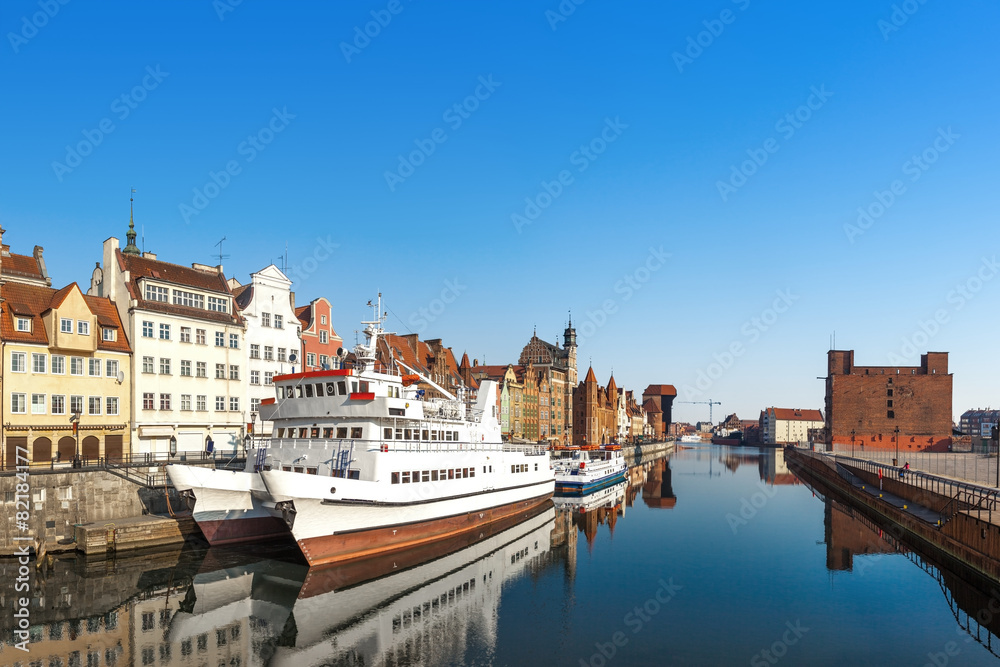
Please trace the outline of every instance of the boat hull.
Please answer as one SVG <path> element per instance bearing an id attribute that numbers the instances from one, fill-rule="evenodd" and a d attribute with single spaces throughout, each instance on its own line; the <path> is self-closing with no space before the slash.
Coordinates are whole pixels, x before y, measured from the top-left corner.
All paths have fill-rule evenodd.
<path id="1" fill-rule="evenodd" d="M 297 540 L 301 551 L 311 566 L 344 562 L 411 548 L 483 529 L 494 523 L 519 515 L 528 518 L 533 511 L 550 500 L 553 495 L 551 491 L 535 497 L 481 510 L 408 524 L 396 525 Z"/>
<path id="2" fill-rule="evenodd" d="M 264 504 L 263 499 L 267 497 L 265 488 L 257 473 L 211 469 L 191 466 L 171 465 L 167 467 L 167 473 L 176 489 L 183 495 L 193 500 L 192 515 L 207 541 L 214 546 L 290 538 L 288 526 L 275 511 Z"/>
<path id="3" fill-rule="evenodd" d="M 600 478 L 582 481 L 576 481 L 557 479 L 556 484 L 556 488 L 557 492 L 567 494 L 585 494 L 618 483 L 624 479 L 627 471 L 627 468 L 623 468 Z"/>

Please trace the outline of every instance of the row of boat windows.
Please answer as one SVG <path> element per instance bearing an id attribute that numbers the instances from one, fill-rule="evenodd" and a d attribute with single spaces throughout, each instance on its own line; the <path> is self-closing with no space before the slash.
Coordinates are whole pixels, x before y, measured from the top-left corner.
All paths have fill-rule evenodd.
<path id="1" fill-rule="evenodd" d="M 394 472 L 391 473 L 391 484 L 400 484 L 443 481 L 456 479 L 471 478 L 475 477 L 475 468 L 462 468 L 460 469 L 451 469 L 443 470 Z M 484 466 L 483 472 L 492 472 L 492 466 Z"/>
<path id="2" fill-rule="evenodd" d="M 329 396 L 347 396 L 351 393 L 371 393 L 370 382 L 362 380 L 350 380 L 350 392 L 348 392 L 348 381 L 343 381 L 309 384 L 300 383 L 295 385 L 278 386 L 278 398 L 282 399 L 307 398 Z M 387 396 L 400 398 L 400 387 L 387 386 Z"/>
<path id="3" fill-rule="evenodd" d="M 363 439 L 363 427 L 310 427 L 277 428 L 277 438 L 318 438 L 329 439 Z M 383 427 L 383 439 L 459 442 L 459 432 L 433 429 L 418 429 Z"/>

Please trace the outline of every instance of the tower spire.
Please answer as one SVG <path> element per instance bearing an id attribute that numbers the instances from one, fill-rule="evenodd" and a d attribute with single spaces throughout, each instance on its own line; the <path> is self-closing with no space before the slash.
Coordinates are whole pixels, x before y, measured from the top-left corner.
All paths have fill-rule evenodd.
<path id="1" fill-rule="evenodd" d="M 131 195 L 137 191 L 133 188 L 130 195 L 130 215 L 129 230 L 127 233 L 127 246 L 122 250 L 123 254 L 133 255 L 137 256 L 141 254 L 135 243 L 136 237 L 136 233 L 134 228 L 133 205 L 134 198 Z"/>

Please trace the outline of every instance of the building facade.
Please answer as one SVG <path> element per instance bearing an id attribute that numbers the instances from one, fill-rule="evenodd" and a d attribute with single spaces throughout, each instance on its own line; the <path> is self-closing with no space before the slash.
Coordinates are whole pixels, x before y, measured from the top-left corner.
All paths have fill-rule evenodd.
<path id="1" fill-rule="evenodd" d="M 809 433 L 810 429 L 822 428 L 824 424 L 823 414 L 818 410 L 789 409 L 769 407 L 761 413 L 761 435 L 763 444 L 781 444 L 804 443 L 810 440 Z"/>
<path id="2" fill-rule="evenodd" d="M 522 350 L 518 362 L 522 368 L 531 363 L 536 376 L 534 381 L 538 388 L 538 438 L 566 444 L 573 442 L 573 393 L 578 384 L 576 331 L 570 319 L 563 333 L 563 345 L 549 343 L 539 338 L 536 331 Z"/>
<path id="3" fill-rule="evenodd" d="M 989 439 L 992 435 L 992 430 L 1000 421 L 1000 410 L 986 409 L 976 409 L 968 410 L 961 415 L 959 423 L 959 430 L 965 435 L 977 438 L 984 438 Z"/>
<path id="4" fill-rule="evenodd" d="M 3 462 L 6 469 L 16 465 L 17 447 L 26 449 L 31 463 L 70 462 L 77 456 L 90 460 L 104 459 L 121 460 L 130 452 L 131 352 L 129 341 L 114 304 L 108 299 L 85 296 L 75 283 L 58 290 L 32 283 L 10 282 L 6 273 L 0 294 L 3 304 L 0 326 L 3 366 Z"/>
<path id="5" fill-rule="evenodd" d="M 325 297 L 320 297 L 305 305 L 294 309 L 301 329 L 302 371 L 312 371 L 339 368 L 341 361 L 337 353 L 343 346 L 342 338 L 337 335 L 332 323 L 332 306 Z"/>
<path id="6" fill-rule="evenodd" d="M 574 425 L 573 444 L 578 446 L 607 444 L 615 441 L 618 435 L 619 413 L 619 395 L 613 375 L 610 379 L 607 387 L 599 387 L 592 367 L 590 367 L 583 381 L 579 383 L 573 396 Z"/>
<path id="7" fill-rule="evenodd" d="M 102 265 L 95 270 L 89 294 L 114 300 L 133 352 L 132 381 L 134 396 L 131 415 L 133 452 L 166 455 L 174 446 L 179 455 L 210 450 L 232 455 L 240 450 L 249 413 L 245 398 L 246 354 L 244 347 L 244 322 L 237 310 L 221 266 L 212 267 L 195 263 L 188 267 L 158 260 L 154 253 L 140 253 L 135 244 L 135 228 L 130 224 L 126 249 L 120 249 L 117 237 L 104 241 Z"/>
<path id="8" fill-rule="evenodd" d="M 677 395 L 676 389 L 673 385 L 665 384 L 651 384 L 643 391 L 642 398 L 644 404 L 649 400 L 655 401 L 659 408 L 659 412 L 656 416 L 660 423 L 653 425 L 658 440 L 668 435 L 677 435 L 671 431 L 672 417 L 672 405 Z"/>
<path id="9" fill-rule="evenodd" d="M 827 441 L 835 447 L 849 447 L 853 441 L 868 448 L 889 449 L 896 447 L 896 433 L 898 428 L 900 451 L 946 451 L 952 440 L 952 397 L 953 377 L 948 371 L 948 352 L 929 352 L 921 356 L 920 367 L 855 366 L 854 351 L 830 350 L 828 354 L 828 374 L 826 380 L 826 423 Z"/>
<path id="10" fill-rule="evenodd" d="M 250 428 L 255 434 L 270 437 L 273 429 L 272 422 L 262 422 L 257 417 L 261 400 L 274 397 L 273 376 L 303 370 L 300 334 L 300 322 L 294 307 L 294 295 L 291 291 L 291 281 L 273 264 L 251 275 L 251 282 L 241 286 L 234 278 L 229 281 L 238 310 L 246 325 L 243 362 L 247 370 L 246 375 L 244 402 L 248 407 Z"/>

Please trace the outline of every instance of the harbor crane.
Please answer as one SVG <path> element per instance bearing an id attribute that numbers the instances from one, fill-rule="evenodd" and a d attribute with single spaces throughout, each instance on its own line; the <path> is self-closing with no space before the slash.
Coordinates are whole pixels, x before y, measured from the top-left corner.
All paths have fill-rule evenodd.
<path id="1" fill-rule="evenodd" d="M 722 403 L 710 399 L 707 401 L 680 401 L 677 403 L 694 404 L 705 404 L 709 405 L 709 410 L 710 422 L 714 427 L 714 422 L 712 414 L 714 405 L 721 405 Z"/>

